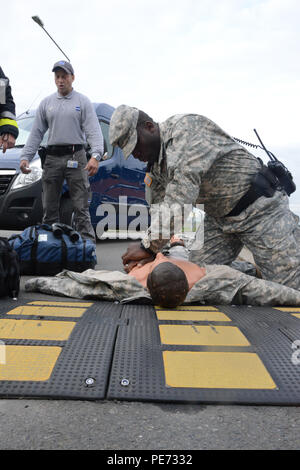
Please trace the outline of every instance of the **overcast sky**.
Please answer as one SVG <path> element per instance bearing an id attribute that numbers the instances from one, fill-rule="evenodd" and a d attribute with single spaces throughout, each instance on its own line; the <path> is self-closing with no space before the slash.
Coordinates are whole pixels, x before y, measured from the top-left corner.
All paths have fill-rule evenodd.
<path id="1" fill-rule="evenodd" d="M 294 175 L 298 190 L 291 200 L 291 204 L 300 203 L 300 139 L 299 128 L 300 96 L 299 92 L 300 78 L 300 0 L 172 0 L 72 0 L 25 0 L 11 0 L 5 4 L 5 15 L 1 15 L 1 66 L 10 79 L 18 114 L 31 107 L 37 107 L 42 98 L 55 91 L 52 69 L 53 64 L 64 57 L 45 33 L 30 17 L 37 15 L 42 19 L 45 28 L 70 59 L 75 70 L 74 88 L 96 102 L 104 102 L 117 106 L 124 103 L 144 110 L 158 122 L 176 113 L 194 112 L 209 117 L 232 135 L 254 143 L 258 143 L 252 128 L 256 128 L 266 146 L 285 162 Z"/>

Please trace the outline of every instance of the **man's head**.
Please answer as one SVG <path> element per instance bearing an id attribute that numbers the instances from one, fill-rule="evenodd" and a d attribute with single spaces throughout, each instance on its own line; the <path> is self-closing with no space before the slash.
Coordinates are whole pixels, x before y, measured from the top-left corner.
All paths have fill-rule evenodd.
<path id="1" fill-rule="evenodd" d="M 147 287 L 155 305 L 168 308 L 175 308 L 183 303 L 189 290 L 188 282 L 185 274 L 182 269 L 170 262 L 163 262 L 154 268 L 152 272 L 148 275 L 147 282 Z"/>
<path id="2" fill-rule="evenodd" d="M 69 94 L 72 90 L 72 85 L 75 77 L 74 72 L 72 65 L 68 62 L 62 60 L 55 63 L 52 70 L 55 74 L 55 82 L 58 91 L 61 95 L 65 95 Z"/>
<path id="3" fill-rule="evenodd" d="M 113 113 L 110 123 L 110 132 L 109 130 L 110 143 L 114 146 L 119 146 L 123 151 L 125 158 L 127 158 L 131 154 L 140 161 L 152 163 L 158 160 L 160 149 L 160 136 L 158 124 L 154 122 L 152 118 L 142 111 L 141 111 L 136 108 L 125 105 L 120 105 Z"/>

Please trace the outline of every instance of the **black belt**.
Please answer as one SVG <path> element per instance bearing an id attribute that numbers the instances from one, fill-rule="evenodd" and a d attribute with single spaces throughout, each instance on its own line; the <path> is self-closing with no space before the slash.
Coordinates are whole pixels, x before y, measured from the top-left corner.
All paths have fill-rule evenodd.
<path id="1" fill-rule="evenodd" d="M 65 155 L 72 154 L 77 151 L 81 150 L 84 148 L 82 144 L 76 144 L 72 145 L 57 145 L 49 146 L 46 148 L 47 154 L 60 156 Z"/>

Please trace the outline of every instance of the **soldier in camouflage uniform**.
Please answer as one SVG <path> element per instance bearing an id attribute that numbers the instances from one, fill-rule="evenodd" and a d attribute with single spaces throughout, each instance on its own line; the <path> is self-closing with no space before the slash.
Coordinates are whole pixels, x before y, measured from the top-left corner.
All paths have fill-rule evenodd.
<path id="1" fill-rule="evenodd" d="M 149 204 L 159 204 L 160 211 L 151 212 L 151 224 L 140 246 L 134 243 L 122 257 L 125 268 L 129 261 L 149 260 L 159 252 L 174 232 L 174 224 L 176 220 L 176 207 L 172 218 L 169 208 L 177 203 L 177 216 L 182 218 L 184 205 L 204 204 L 205 215 L 204 228 L 204 245 L 200 249 L 191 249 L 190 260 L 201 266 L 214 264 L 227 265 L 234 261 L 244 245 L 252 252 L 254 260 L 264 279 L 276 282 L 300 290 L 300 235 L 299 218 L 290 211 L 287 194 L 279 187 L 271 194 L 262 195 L 238 211 L 239 203 L 249 191 L 253 180 L 263 168 L 262 162 L 250 153 L 213 122 L 206 117 L 194 114 L 176 115 L 158 124 L 142 111 L 122 104 L 114 111 L 110 125 L 110 140 L 112 145 L 118 145 L 123 151 L 125 158 L 132 154 L 136 158 L 149 164 L 145 180 L 146 186 L 146 197 Z M 159 216 L 170 228 L 169 237 L 165 237 L 158 220 Z"/>

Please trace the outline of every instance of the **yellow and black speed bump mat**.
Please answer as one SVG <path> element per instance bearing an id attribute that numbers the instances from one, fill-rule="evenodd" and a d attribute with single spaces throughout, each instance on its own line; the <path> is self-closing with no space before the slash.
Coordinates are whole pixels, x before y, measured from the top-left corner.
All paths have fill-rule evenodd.
<path id="1" fill-rule="evenodd" d="M 120 306 L 112 303 L 64 301 L 59 302 L 35 301 L 25 303 L 9 301 L 1 301 L 0 320 L 0 396 L 11 397 L 25 396 L 35 397 L 99 399 L 105 398 L 115 341 L 122 310 Z"/>
<path id="2" fill-rule="evenodd" d="M 148 309 L 143 311 L 139 306 L 125 306 L 123 316 L 128 320 L 119 327 L 108 392 L 108 398 L 210 403 L 267 404 L 300 404 L 300 325 L 300 308 L 242 307 L 238 306 L 181 307 L 176 310 Z"/>
<path id="3" fill-rule="evenodd" d="M 0 310 L 0 397 L 34 397 L 95 400 L 104 399 L 177 402 L 300 405 L 300 308 L 284 307 L 208 306 L 187 306 L 172 310 L 160 309 L 145 305 L 123 305 L 98 301 L 28 301 L 25 305 L 22 301 L 2 300 Z"/>

